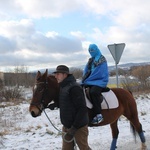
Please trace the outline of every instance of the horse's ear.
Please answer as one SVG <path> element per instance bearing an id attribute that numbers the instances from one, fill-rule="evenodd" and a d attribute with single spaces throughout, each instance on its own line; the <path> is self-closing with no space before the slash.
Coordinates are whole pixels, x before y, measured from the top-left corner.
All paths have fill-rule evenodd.
<path id="1" fill-rule="evenodd" d="M 46 78 L 48 75 L 48 69 L 46 69 L 45 73 L 43 74 Z"/>
<path id="2" fill-rule="evenodd" d="M 36 75 L 36 80 L 39 80 L 41 76 L 41 72 L 39 70 Z"/>
<path id="3" fill-rule="evenodd" d="M 48 69 L 45 70 L 47 71 L 45 71 L 48 76 Z"/>
<path id="4" fill-rule="evenodd" d="M 39 71 L 38 71 L 36 76 L 37 78 L 41 76 L 41 72 Z"/>
<path id="5" fill-rule="evenodd" d="M 41 74 L 40 70 L 39 72 L 38 70 L 37 74 Z"/>

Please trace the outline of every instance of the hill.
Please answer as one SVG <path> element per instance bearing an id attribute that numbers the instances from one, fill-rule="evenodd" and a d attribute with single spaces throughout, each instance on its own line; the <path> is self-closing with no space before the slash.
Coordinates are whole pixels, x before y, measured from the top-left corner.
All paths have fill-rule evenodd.
<path id="1" fill-rule="evenodd" d="M 118 65 L 118 69 L 119 68 L 126 70 L 129 70 L 131 67 L 136 66 L 141 66 L 150 65 L 150 62 L 144 62 L 140 63 L 127 63 Z M 48 72 L 51 73 L 56 69 L 54 68 L 42 68 L 38 70 L 42 72 L 42 73 L 45 72 L 46 69 L 48 69 Z M 110 66 L 108 66 L 109 72 L 110 72 L 116 69 L 116 66 L 114 65 Z M 84 69 L 85 65 L 79 65 L 81 66 L 70 67 L 73 68 L 77 68 Z M 30 72 L 33 73 L 37 72 L 37 70 L 36 70 L 32 71 Z"/>
<path id="2" fill-rule="evenodd" d="M 131 67 L 136 66 L 141 66 L 150 65 L 150 62 L 145 62 L 141 63 L 129 63 L 117 65 L 119 66 L 117 67 L 125 70 L 129 70 Z M 116 69 L 115 65 L 113 66 L 109 66 L 109 71 L 115 70 Z"/>

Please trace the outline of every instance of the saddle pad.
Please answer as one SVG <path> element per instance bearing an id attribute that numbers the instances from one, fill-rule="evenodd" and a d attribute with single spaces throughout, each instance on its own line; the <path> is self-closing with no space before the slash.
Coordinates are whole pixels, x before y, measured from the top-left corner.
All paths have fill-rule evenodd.
<path id="1" fill-rule="evenodd" d="M 118 100 L 116 96 L 112 90 L 111 90 L 107 92 L 102 92 L 102 94 L 104 97 L 104 98 L 101 104 L 102 109 L 110 109 L 117 108 L 119 105 Z M 86 106 L 90 109 L 94 108 L 93 107 L 93 105 L 87 97 L 84 89 L 84 93 L 86 102 Z"/>

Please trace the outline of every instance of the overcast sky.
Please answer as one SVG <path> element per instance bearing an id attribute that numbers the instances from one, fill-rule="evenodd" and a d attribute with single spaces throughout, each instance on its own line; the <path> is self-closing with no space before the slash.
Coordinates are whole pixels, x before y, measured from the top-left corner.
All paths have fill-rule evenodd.
<path id="1" fill-rule="evenodd" d="M 73 67 L 84 65 L 87 61 L 89 57 L 88 48 L 89 44 L 93 43 L 97 44 L 101 51 L 108 61 L 108 65 L 115 65 L 115 63 L 107 45 L 117 43 L 125 43 L 126 45 L 119 63 L 120 64 L 134 62 L 132 63 L 141 62 L 149 62 L 150 60 L 150 0 L 83 0 L 1 0 L 0 3 L 0 71 L 8 71 L 13 66 L 27 66 L 29 70 L 35 70 L 41 68 L 53 68 L 60 64 L 64 64 Z"/>

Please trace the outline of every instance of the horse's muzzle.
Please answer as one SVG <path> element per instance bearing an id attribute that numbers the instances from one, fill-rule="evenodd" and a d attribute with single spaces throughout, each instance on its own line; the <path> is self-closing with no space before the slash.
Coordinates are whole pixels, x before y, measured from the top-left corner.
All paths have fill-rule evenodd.
<path id="1" fill-rule="evenodd" d="M 32 117 L 36 117 L 40 116 L 42 112 L 42 108 L 32 105 L 29 107 L 29 111 Z M 41 107 L 42 107 L 42 106 L 41 105 Z"/>
<path id="2" fill-rule="evenodd" d="M 31 111 L 31 116 L 33 117 L 37 117 L 37 116 L 34 111 Z"/>

